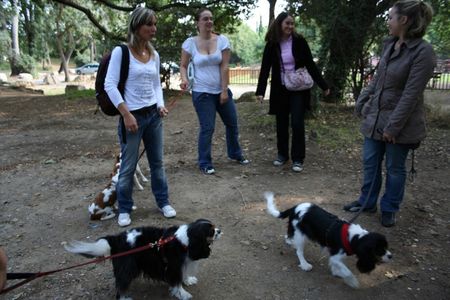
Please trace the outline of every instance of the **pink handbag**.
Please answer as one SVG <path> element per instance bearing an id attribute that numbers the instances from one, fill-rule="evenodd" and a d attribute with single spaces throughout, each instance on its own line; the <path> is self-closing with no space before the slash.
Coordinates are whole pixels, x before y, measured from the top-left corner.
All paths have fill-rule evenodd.
<path id="1" fill-rule="evenodd" d="M 307 70 L 306 67 L 300 68 L 294 71 L 290 71 L 286 72 L 284 68 L 284 64 L 280 53 L 280 61 L 283 73 L 284 84 L 287 90 L 292 91 L 300 91 L 310 89 L 314 86 L 314 82 L 311 76 Z"/>
<path id="2" fill-rule="evenodd" d="M 286 89 L 290 91 L 300 91 L 304 90 L 311 89 L 314 84 L 314 82 L 311 76 L 308 72 L 306 68 L 298 68 L 297 70 L 288 72 L 284 72 L 284 81 Z"/>

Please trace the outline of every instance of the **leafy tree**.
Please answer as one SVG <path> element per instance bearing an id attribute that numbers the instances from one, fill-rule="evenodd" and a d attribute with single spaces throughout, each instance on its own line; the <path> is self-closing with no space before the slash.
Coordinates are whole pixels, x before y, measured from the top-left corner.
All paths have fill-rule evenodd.
<path id="1" fill-rule="evenodd" d="M 249 65 L 253 64 L 260 63 L 261 58 L 264 47 L 264 42 L 261 36 L 257 33 L 252 30 L 247 24 L 242 24 L 237 27 L 237 31 L 234 33 L 228 36 L 230 40 L 232 48 L 231 64 Z"/>

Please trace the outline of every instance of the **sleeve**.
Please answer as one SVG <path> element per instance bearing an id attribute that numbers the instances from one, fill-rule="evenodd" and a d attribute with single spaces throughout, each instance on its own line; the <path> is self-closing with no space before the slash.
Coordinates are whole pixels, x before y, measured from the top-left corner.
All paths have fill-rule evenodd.
<path id="1" fill-rule="evenodd" d="M 264 96 L 266 91 L 267 85 L 267 81 L 270 73 L 271 67 L 271 48 L 268 43 L 266 43 L 263 54 L 262 60 L 259 77 L 258 80 L 257 89 L 255 94 L 258 96 L 262 95 L 263 96 Z"/>
<path id="2" fill-rule="evenodd" d="M 192 56 L 192 48 L 193 38 L 191 37 L 187 39 L 183 42 L 182 47 L 182 49 L 188 53 Z"/>
<path id="3" fill-rule="evenodd" d="M 305 64 L 307 69 L 314 81 L 318 84 L 321 89 L 325 91 L 329 88 L 327 82 L 323 79 L 322 75 L 314 61 L 312 55 L 310 48 L 308 44 L 305 39 L 301 39 L 303 45 L 302 45 L 300 49 L 303 49 L 305 57 Z"/>
<path id="4" fill-rule="evenodd" d="M 423 93 L 427 84 L 433 73 L 434 68 L 436 64 L 436 57 L 431 45 L 427 44 L 427 46 L 420 50 L 418 54 L 414 59 L 408 77 L 406 84 L 399 102 L 390 116 L 384 131 L 396 137 L 402 129 L 414 110 L 420 97 Z"/>
<path id="5" fill-rule="evenodd" d="M 117 108 L 124 100 L 121 94 L 118 89 L 118 85 L 120 80 L 120 72 L 122 57 L 122 49 L 119 47 L 115 47 L 112 52 L 106 75 L 104 87 L 106 92 L 114 105 Z"/>
<path id="6" fill-rule="evenodd" d="M 227 37 L 223 35 L 219 35 L 219 45 L 220 51 L 223 51 L 231 48 L 231 45 L 228 38 Z"/>
<path id="7" fill-rule="evenodd" d="M 158 109 L 160 107 L 164 107 L 164 102 L 163 98 L 162 87 L 160 77 L 160 59 L 159 55 L 156 51 L 154 52 L 155 56 L 155 61 L 156 71 L 157 77 L 156 75 L 153 81 L 153 85 L 156 98 L 157 105 Z"/>

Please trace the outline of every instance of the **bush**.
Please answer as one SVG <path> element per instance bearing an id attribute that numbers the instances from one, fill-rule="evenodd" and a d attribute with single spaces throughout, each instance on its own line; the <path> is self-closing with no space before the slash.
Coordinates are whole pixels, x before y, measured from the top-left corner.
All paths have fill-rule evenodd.
<path id="1" fill-rule="evenodd" d="M 26 54 L 22 54 L 17 58 L 15 65 L 20 74 L 21 73 L 29 73 L 33 75 L 33 78 L 37 76 L 36 64 L 36 60 L 32 57 Z"/>

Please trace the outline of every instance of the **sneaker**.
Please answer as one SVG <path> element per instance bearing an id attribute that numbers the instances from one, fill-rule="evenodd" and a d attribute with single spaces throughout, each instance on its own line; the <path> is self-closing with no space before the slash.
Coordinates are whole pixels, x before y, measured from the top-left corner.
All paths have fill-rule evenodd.
<path id="1" fill-rule="evenodd" d="M 382 226 L 386 227 L 390 227 L 394 226 L 396 222 L 395 213 L 396 212 L 382 212 L 381 218 L 381 222 Z"/>
<path id="2" fill-rule="evenodd" d="M 212 167 L 204 167 L 206 168 L 201 168 L 201 170 L 203 173 L 203 174 L 207 175 L 211 175 L 215 173 L 215 169 Z"/>
<path id="3" fill-rule="evenodd" d="M 281 166 L 285 164 L 286 162 L 286 160 L 281 158 L 277 158 L 277 159 L 273 161 L 273 165 L 279 167 L 277 166 Z"/>
<path id="4" fill-rule="evenodd" d="M 159 209 L 163 213 L 164 217 L 169 218 L 174 218 L 176 216 L 176 212 L 174 208 L 171 205 L 167 205 Z"/>
<path id="5" fill-rule="evenodd" d="M 123 227 L 127 226 L 131 224 L 130 214 L 128 213 L 120 213 L 118 219 L 118 225 L 122 227 Z"/>
<path id="6" fill-rule="evenodd" d="M 234 159 L 230 158 L 228 159 L 235 161 L 240 164 L 242 165 L 246 165 L 250 163 L 250 161 L 243 156 L 242 157 L 238 159 Z"/>
<path id="7" fill-rule="evenodd" d="M 344 205 L 343 209 L 346 211 L 351 212 L 359 212 L 360 208 L 361 210 L 361 204 L 358 202 L 360 201 L 355 201 L 349 204 L 345 205 Z M 374 213 L 378 210 L 377 209 L 376 205 L 372 207 L 365 207 L 363 210 L 363 212 Z"/>
<path id="8" fill-rule="evenodd" d="M 292 169 L 292 171 L 296 172 L 300 172 L 303 171 L 303 164 L 300 162 L 293 162 Z"/>

